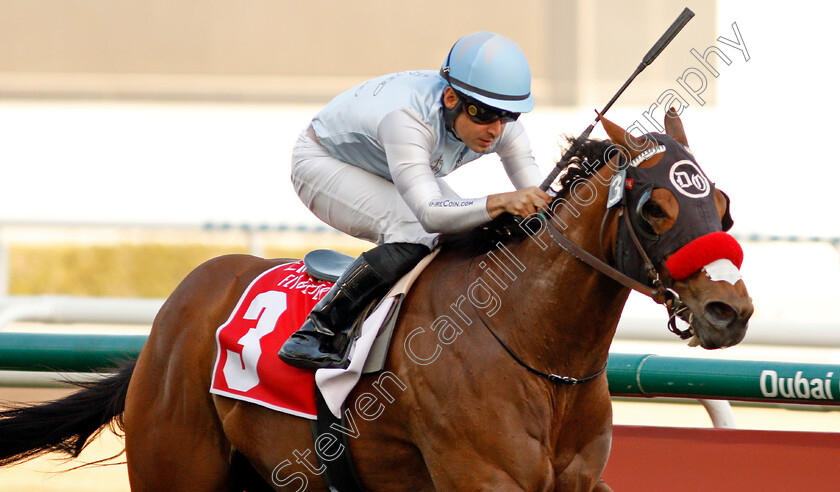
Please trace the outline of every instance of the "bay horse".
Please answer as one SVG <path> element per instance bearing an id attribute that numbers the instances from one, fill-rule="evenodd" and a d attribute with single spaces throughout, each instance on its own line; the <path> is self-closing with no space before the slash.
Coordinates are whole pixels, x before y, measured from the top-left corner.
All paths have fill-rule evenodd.
<path id="1" fill-rule="evenodd" d="M 665 136 L 643 141 L 605 119 L 601 121 L 611 141 L 588 140 L 577 153 L 577 168 L 569 167 L 550 210 L 524 221 L 500 220 L 478 230 L 444 239 L 443 249 L 421 274 L 402 305 L 383 373 L 364 375 L 347 401 L 358 412 L 352 422 L 350 449 L 359 481 L 369 491 L 475 490 L 611 491 L 601 478 L 611 447 L 612 413 L 605 368 L 612 339 L 630 288 L 578 258 L 587 255 L 613 265 L 635 247 L 620 237 L 626 232 L 648 247 L 678 225 L 700 238 L 721 233 L 728 216 L 728 198 L 712 186 L 714 227 L 686 221 L 692 211 L 675 197 L 673 185 L 652 184 L 634 207 L 607 209 L 613 175 L 620 169 L 620 154 L 638 170 L 652 170 L 665 154 L 658 149 Z M 0 414 L 0 464 L 8 464 L 46 452 L 62 451 L 75 456 L 108 422 L 124 429 L 129 480 L 133 491 L 326 490 L 316 456 L 319 452 L 307 420 L 208 392 L 216 351 L 214 333 L 231 312 L 246 287 L 258 274 L 285 261 L 230 254 L 203 263 L 186 277 L 162 306 L 140 356 L 116 373 L 56 402 L 10 409 Z M 734 345 L 743 339 L 753 307 L 742 279 L 721 280 L 703 266 L 717 257 L 690 258 L 691 270 L 677 278 L 669 273 L 668 262 L 686 248 L 689 239 L 651 256 L 652 265 L 638 283 L 659 286 L 674 314 L 688 321 L 697 344 L 709 350 Z M 666 117 L 666 134 L 687 152 L 688 144 L 680 118 L 672 110 Z M 559 234 L 581 247 L 573 255 L 550 239 Z M 239 484 L 239 469 L 257 473 L 260 480 Z M 620 151 L 587 169 L 610 146 Z M 359 403 L 363 395 L 379 395 L 376 401 Z M 630 189 L 630 180 L 618 181 L 616 188 Z M 577 186 L 577 207 L 569 200 Z"/>

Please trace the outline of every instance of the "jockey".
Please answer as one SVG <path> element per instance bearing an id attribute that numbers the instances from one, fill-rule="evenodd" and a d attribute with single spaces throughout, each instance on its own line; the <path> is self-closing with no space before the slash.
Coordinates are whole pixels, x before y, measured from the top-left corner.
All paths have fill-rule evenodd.
<path id="1" fill-rule="evenodd" d="M 301 200 L 320 220 L 352 236 L 374 242 L 378 245 L 357 258 L 313 309 L 303 326 L 286 341 L 278 355 L 287 364 L 301 368 L 340 367 L 346 362 L 351 322 L 370 301 L 383 295 L 437 245 L 438 235 L 472 229 L 506 212 L 526 218 L 551 200 L 538 186 L 542 180 L 522 124 L 516 121 L 520 113 L 532 111 L 534 104 L 530 89 L 531 76 L 529 66 L 519 46 L 503 36 L 488 32 L 475 32 L 455 42 L 440 71 L 410 71 L 381 76 L 340 94 L 318 113 L 296 142 L 292 160 L 292 181 Z M 475 198 L 461 198 L 440 178 L 487 153 L 497 153 L 516 191 Z"/>

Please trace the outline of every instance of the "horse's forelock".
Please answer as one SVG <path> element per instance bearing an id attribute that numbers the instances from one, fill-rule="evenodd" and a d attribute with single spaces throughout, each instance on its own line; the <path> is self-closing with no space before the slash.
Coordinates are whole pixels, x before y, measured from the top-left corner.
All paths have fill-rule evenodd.
<path id="1" fill-rule="evenodd" d="M 593 174 L 604 166 L 609 159 L 615 156 L 615 152 L 609 152 L 615 146 L 610 140 L 598 139 L 587 139 L 578 149 L 566 168 L 561 172 L 558 180 L 557 197 L 564 197 L 568 192 L 572 183 L 579 179 L 588 179 Z M 564 138 L 569 146 L 576 139 L 572 136 L 565 134 Z"/>

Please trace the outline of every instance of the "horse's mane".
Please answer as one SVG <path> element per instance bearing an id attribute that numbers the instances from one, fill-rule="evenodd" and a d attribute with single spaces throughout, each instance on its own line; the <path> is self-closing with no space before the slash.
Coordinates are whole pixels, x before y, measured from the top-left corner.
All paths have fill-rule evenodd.
<path id="1" fill-rule="evenodd" d="M 468 231 L 450 234 L 445 234 L 441 236 L 440 244 L 443 250 L 451 250 L 465 256 L 478 256 L 491 250 L 499 242 L 520 241 L 527 236 L 527 232 L 519 226 L 514 216 L 505 213 L 488 223 Z M 571 184 L 580 179 L 587 179 L 592 172 L 603 167 L 606 161 L 606 153 L 613 144 L 610 140 L 596 139 L 587 139 L 579 148 L 568 164 L 561 171 L 558 178 L 555 182 L 557 194 L 555 199 L 560 198 L 568 194 Z M 568 147 L 575 138 L 567 135 L 564 137 Z M 582 166 L 581 162 L 588 162 L 587 166 Z"/>

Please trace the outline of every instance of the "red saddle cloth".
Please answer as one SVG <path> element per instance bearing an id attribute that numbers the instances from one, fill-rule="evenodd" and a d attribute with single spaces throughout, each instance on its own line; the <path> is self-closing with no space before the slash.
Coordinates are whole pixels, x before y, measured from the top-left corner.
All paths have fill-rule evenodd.
<path id="1" fill-rule="evenodd" d="M 275 410 L 310 419 L 316 419 L 314 371 L 295 368 L 283 363 L 276 354 L 287 338 L 299 328 L 312 308 L 332 287 L 332 283 L 318 280 L 307 274 L 302 260 L 274 267 L 259 275 L 248 287 L 228 320 L 216 330 L 217 355 L 210 392 L 215 394 L 255 403 Z"/>

